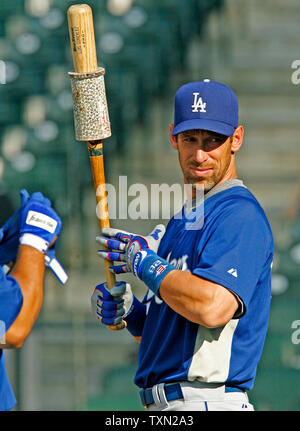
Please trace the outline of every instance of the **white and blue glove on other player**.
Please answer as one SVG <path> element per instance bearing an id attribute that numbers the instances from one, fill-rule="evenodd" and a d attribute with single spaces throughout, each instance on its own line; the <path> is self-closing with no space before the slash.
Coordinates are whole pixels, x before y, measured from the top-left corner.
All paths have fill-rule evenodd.
<path id="1" fill-rule="evenodd" d="M 19 240 L 20 244 L 32 246 L 45 254 L 47 253 L 49 246 L 59 235 L 61 228 L 61 221 L 59 217 L 51 206 L 51 201 L 41 194 L 43 193 L 35 192 L 26 203 L 21 213 L 20 234 Z"/>
<path id="2" fill-rule="evenodd" d="M 132 293 L 130 284 L 125 282 L 119 282 L 114 285 L 111 290 L 108 290 L 105 283 L 97 285 L 91 298 L 92 312 L 99 321 L 105 325 L 113 326 L 121 322 L 123 318 L 127 316 L 130 313 L 133 302 L 134 295 Z"/>
<path id="3" fill-rule="evenodd" d="M 59 235 L 61 227 L 61 220 L 51 206 L 50 200 L 46 198 L 39 192 L 34 193 L 30 196 L 26 190 L 21 190 L 20 194 L 21 198 L 21 204 L 19 208 L 9 220 L 4 224 L 0 230 L 0 264 L 4 265 L 7 263 L 16 261 L 19 244 L 27 245 L 36 248 L 45 254 L 45 263 L 53 272 L 61 283 L 64 285 L 68 278 L 66 272 L 56 258 L 55 253 L 56 242 L 49 249 L 48 247 L 55 239 Z"/>
<path id="4" fill-rule="evenodd" d="M 54 274 L 62 285 L 64 285 L 67 281 L 68 280 L 68 276 L 65 270 L 61 264 L 56 257 L 56 246 L 57 242 L 55 242 L 48 250 L 47 254 L 45 256 L 45 264 Z"/>
<path id="5" fill-rule="evenodd" d="M 0 229 L 0 264 L 3 265 L 10 262 L 15 262 L 17 255 L 19 243 L 20 228 L 21 220 L 21 215 L 24 208 L 27 202 L 30 198 L 30 196 L 26 190 L 21 190 L 20 193 L 21 200 L 21 204 L 19 208 L 6 222 Z"/>
<path id="6" fill-rule="evenodd" d="M 131 272 L 140 279 L 157 295 L 159 290 L 160 285 L 163 279 L 168 273 L 176 268 L 165 260 L 161 258 L 157 255 L 158 246 L 165 232 L 165 225 L 157 225 L 151 233 L 146 237 L 110 228 L 104 228 L 101 235 L 96 237 L 96 241 L 113 251 L 101 250 L 97 251 L 99 256 L 110 261 L 116 261 L 127 262 L 124 264 L 110 267 L 111 271 L 117 274 L 127 272 Z"/>

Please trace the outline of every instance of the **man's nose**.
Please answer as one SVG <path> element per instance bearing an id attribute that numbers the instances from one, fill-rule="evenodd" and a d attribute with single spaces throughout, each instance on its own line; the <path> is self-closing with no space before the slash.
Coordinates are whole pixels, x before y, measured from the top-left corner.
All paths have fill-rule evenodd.
<path id="1" fill-rule="evenodd" d="M 195 152 L 195 159 L 198 163 L 202 163 L 206 161 L 208 159 L 208 155 L 207 154 L 202 148 L 198 148 Z"/>

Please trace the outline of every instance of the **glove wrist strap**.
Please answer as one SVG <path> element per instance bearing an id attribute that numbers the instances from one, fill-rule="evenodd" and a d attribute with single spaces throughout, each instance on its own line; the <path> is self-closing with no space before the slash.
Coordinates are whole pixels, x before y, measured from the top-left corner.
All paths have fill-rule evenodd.
<path id="1" fill-rule="evenodd" d="M 64 285 L 67 281 L 68 279 L 68 275 L 61 264 L 60 263 L 55 257 L 51 258 L 47 255 L 45 255 L 45 265 L 50 268 L 60 282 L 60 283 Z"/>
<path id="2" fill-rule="evenodd" d="M 175 267 L 159 256 L 151 250 L 149 250 L 144 258 L 142 257 L 141 267 L 139 273 L 139 277 L 149 288 L 149 289 L 153 291 L 155 295 L 159 296 L 159 288 L 162 281 L 169 272 L 177 269 Z M 141 254 L 143 252 L 138 252 Z"/>
<path id="3" fill-rule="evenodd" d="M 128 309 L 123 316 L 123 318 L 127 317 L 132 311 L 133 309 L 134 295 L 132 294 L 130 303 L 128 307 Z"/>
<path id="4" fill-rule="evenodd" d="M 45 254 L 47 253 L 49 242 L 38 236 L 33 234 L 28 233 L 24 233 L 20 238 L 19 241 L 20 245 L 27 245 L 32 247 L 40 251 Z"/>

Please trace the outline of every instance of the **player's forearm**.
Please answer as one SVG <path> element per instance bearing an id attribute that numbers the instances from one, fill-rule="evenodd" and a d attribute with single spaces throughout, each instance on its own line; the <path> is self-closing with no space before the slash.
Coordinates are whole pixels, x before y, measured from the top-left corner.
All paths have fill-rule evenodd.
<path id="1" fill-rule="evenodd" d="M 161 283 L 159 291 L 162 299 L 175 311 L 187 319 L 198 324 L 208 327 L 215 327 L 222 326 L 229 322 L 233 316 L 238 306 L 238 302 L 231 292 L 217 284 L 201 278 L 188 272 L 177 270 L 173 270 L 167 274 Z"/>
<path id="2" fill-rule="evenodd" d="M 215 327 L 222 326 L 230 321 L 238 307 L 238 300 L 229 290 L 224 287 L 187 272 L 181 271 L 157 254 L 158 244 L 164 232 L 164 228 L 158 225 L 153 233 L 146 237 L 142 237 L 113 229 L 104 230 L 105 237 L 99 237 L 99 242 L 110 249 L 119 251 L 111 252 L 99 249 L 98 254 L 103 258 L 112 261 L 122 261 L 128 263 L 111 268 L 116 273 L 127 272 L 131 270 L 135 276 L 142 280 L 155 295 L 160 295 L 172 309 L 190 321 L 209 327 Z M 148 245 L 152 243 L 152 249 Z M 108 238 L 116 238 L 112 240 Z"/>
<path id="3" fill-rule="evenodd" d="M 43 286 L 45 266 L 44 263 L 44 254 L 32 247 L 24 245 L 19 246 L 18 258 L 16 264 L 11 274 L 18 282 L 22 291 L 23 299 L 22 307 L 18 316 L 5 335 L 6 344 L 1 348 L 20 348 L 29 334 L 39 314 L 42 305 L 43 297 Z"/>

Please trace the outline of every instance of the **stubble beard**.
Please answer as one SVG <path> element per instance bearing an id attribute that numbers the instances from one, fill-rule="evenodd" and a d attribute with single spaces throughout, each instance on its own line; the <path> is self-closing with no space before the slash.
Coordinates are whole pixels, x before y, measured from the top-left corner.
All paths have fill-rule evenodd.
<path id="1" fill-rule="evenodd" d="M 208 179 L 202 179 L 204 180 L 199 179 L 199 177 L 195 179 L 196 178 L 192 177 L 186 178 L 188 184 L 191 184 L 193 192 L 196 193 L 196 191 L 202 188 L 204 194 L 205 194 L 213 188 L 219 181 L 213 175 L 212 178 Z"/>
<path id="2" fill-rule="evenodd" d="M 201 179 L 201 177 L 197 177 L 190 174 L 189 170 L 190 166 L 189 165 L 185 172 L 183 171 L 186 184 L 191 184 L 193 193 L 193 195 L 196 194 L 196 191 L 202 188 L 204 195 L 208 192 L 219 183 L 221 182 L 225 175 L 229 167 L 230 163 L 230 158 L 228 158 L 227 162 L 221 170 L 216 171 L 216 167 L 212 167 L 213 170 L 210 177 Z"/>

